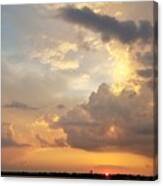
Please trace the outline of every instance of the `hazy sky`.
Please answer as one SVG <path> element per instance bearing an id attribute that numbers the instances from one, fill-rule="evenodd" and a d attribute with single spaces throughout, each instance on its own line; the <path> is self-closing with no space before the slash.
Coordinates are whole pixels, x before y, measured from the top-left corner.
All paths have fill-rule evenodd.
<path id="1" fill-rule="evenodd" d="M 154 165 L 155 156 L 154 147 L 154 127 L 153 110 L 154 106 L 153 93 L 153 29 L 154 25 L 153 16 L 153 2 L 128 2 L 124 3 L 91 3 L 67 4 L 21 5 L 10 5 L 2 6 L 2 170 L 77 171 L 90 171 L 101 172 L 142 174 L 151 175 L 155 174 Z"/>

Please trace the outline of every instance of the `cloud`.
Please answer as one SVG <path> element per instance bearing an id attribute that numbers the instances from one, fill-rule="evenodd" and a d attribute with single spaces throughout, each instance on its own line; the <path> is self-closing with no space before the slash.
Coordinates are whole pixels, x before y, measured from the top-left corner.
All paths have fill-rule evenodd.
<path id="1" fill-rule="evenodd" d="M 36 110 L 39 108 L 35 107 L 32 107 L 20 102 L 14 101 L 12 103 L 3 105 L 4 108 L 13 108 L 25 110 Z"/>
<path id="2" fill-rule="evenodd" d="M 154 59 L 153 52 L 148 52 L 150 51 L 146 52 L 142 52 L 144 53 L 140 52 L 139 52 L 136 54 L 135 55 L 138 61 L 139 61 L 145 65 L 146 66 L 152 66 L 153 64 Z"/>
<path id="3" fill-rule="evenodd" d="M 75 24 L 80 25 L 93 31 L 94 32 L 100 33 L 103 41 L 107 42 L 112 39 L 117 39 L 124 43 L 130 43 L 135 41 L 139 39 L 145 41 L 147 41 L 151 38 L 152 34 L 152 28 L 151 24 L 147 21 L 139 21 L 139 24 L 137 24 L 133 21 L 120 21 L 113 17 L 107 15 L 103 15 L 96 13 L 95 13 L 90 9 L 86 7 L 81 9 L 74 8 L 70 6 L 69 7 L 61 8 L 60 11 L 61 9 L 60 17 L 61 17 L 65 20 Z"/>
<path id="4" fill-rule="evenodd" d="M 19 63 L 12 61 L 8 60 L 3 63 L 2 64 L 2 100 L 8 100 L 7 102 L 3 102 L 3 106 L 5 104 L 10 104 L 13 102 L 12 101 L 26 104 L 30 107 L 34 107 L 38 108 L 38 111 L 43 106 L 50 102 L 60 103 L 63 99 L 64 95 L 68 93 L 67 92 L 71 91 L 71 87 L 69 87 L 69 81 L 71 81 L 71 74 L 60 73 L 59 71 L 55 71 L 55 75 L 54 76 L 54 71 L 49 70 L 48 66 L 36 62 L 36 63 L 32 61 L 28 63 L 26 59 L 21 63 L 20 61 Z M 23 78 L 23 81 L 26 83 L 21 83 Z M 33 91 L 28 91 L 31 90 Z"/>
<path id="5" fill-rule="evenodd" d="M 42 148 L 51 147 L 51 148 L 58 147 L 64 147 L 68 146 L 67 141 L 67 136 L 64 131 L 61 127 L 57 125 L 57 123 L 59 120 L 59 115 L 44 115 L 34 121 L 32 124 L 32 129 L 31 127 L 32 133 L 32 135 L 34 138 L 33 142 L 38 146 Z M 51 127 L 52 123 L 54 126 L 53 130 L 50 129 L 52 129 Z"/>
<path id="6" fill-rule="evenodd" d="M 51 69 L 66 70 L 74 70 L 79 68 L 79 64 L 77 60 L 67 60 L 65 61 L 58 61 L 52 64 Z"/>
<path id="7" fill-rule="evenodd" d="M 49 147 L 53 145 L 51 144 L 40 136 L 41 135 L 37 134 L 35 136 L 36 138 L 39 142 L 42 148 L 47 147 Z"/>
<path id="8" fill-rule="evenodd" d="M 38 134 L 35 135 L 37 136 L 35 136 L 38 141 L 39 141 L 40 145 L 42 148 L 51 147 L 64 147 L 68 146 L 68 145 L 65 139 L 61 138 L 55 139 L 52 144 L 51 142 L 50 142 Z"/>
<path id="9" fill-rule="evenodd" d="M 152 78 L 153 74 L 153 69 L 149 68 L 145 69 L 142 69 L 137 71 L 139 75 L 145 78 Z"/>
<path id="10" fill-rule="evenodd" d="M 65 105 L 61 104 L 59 104 L 55 107 L 58 109 L 62 109 L 60 110 L 65 109 Z"/>
<path id="11" fill-rule="evenodd" d="M 50 126 L 55 129 L 56 126 L 62 127 L 64 131 L 67 135 L 67 143 L 72 147 L 79 148 L 90 151 L 125 151 L 134 153 L 141 154 L 148 156 L 153 156 L 154 150 L 154 137 L 153 130 L 154 126 L 153 119 L 153 108 L 149 106 L 148 102 L 152 100 L 152 95 L 148 88 L 145 86 L 143 91 L 138 95 L 133 96 L 135 97 L 130 98 L 130 92 L 123 92 L 120 96 L 116 96 L 111 93 L 107 84 L 101 84 L 96 92 L 94 92 L 90 95 L 88 103 L 79 105 L 67 112 L 68 113 L 61 118 L 58 123 Z"/>
<path id="12" fill-rule="evenodd" d="M 30 145 L 28 144 L 23 144 L 25 143 L 22 144 L 17 142 L 11 138 L 2 138 L 2 144 L 1 142 L 3 148 L 4 147 L 30 147 Z"/>
<path id="13" fill-rule="evenodd" d="M 65 139 L 61 138 L 57 139 L 55 139 L 55 143 L 57 147 L 64 147 L 68 146 L 67 141 Z"/>
<path id="14" fill-rule="evenodd" d="M 77 31 L 77 36 L 78 48 L 81 50 L 88 51 L 86 52 L 91 51 L 96 51 L 94 52 L 98 51 L 104 47 L 103 42 L 101 40 L 100 36 L 97 36 L 97 34 L 87 30 L 87 29 L 79 27 L 81 26 L 76 26 L 75 29 L 76 33 Z"/>
<path id="15" fill-rule="evenodd" d="M 79 68 L 79 64 L 77 60 L 72 57 L 67 56 L 78 51 L 78 47 L 76 43 L 74 43 L 66 41 L 61 41 L 57 43 L 54 43 L 55 47 L 48 47 L 43 49 L 37 50 L 33 52 L 31 58 L 34 60 L 38 60 L 40 63 L 45 64 L 49 64 L 52 70 L 63 70 L 61 71 L 68 70 L 74 70 Z"/>
<path id="16" fill-rule="evenodd" d="M 15 132 L 11 123 L 7 123 L 3 122 L 2 125 L 2 139 L 1 141 L 2 147 L 28 147 L 31 145 L 24 143 L 18 143 L 15 139 L 15 134 L 14 134 Z"/>

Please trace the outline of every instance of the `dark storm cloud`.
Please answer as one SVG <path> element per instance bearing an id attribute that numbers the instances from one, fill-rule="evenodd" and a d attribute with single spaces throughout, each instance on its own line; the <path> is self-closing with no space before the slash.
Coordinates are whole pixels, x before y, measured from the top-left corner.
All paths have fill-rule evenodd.
<path id="1" fill-rule="evenodd" d="M 136 57 L 138 61 L 139 61 L 145 65 L 146 66 L 152 66 L 154 62 L 154 59 L 153 52 L 149 52 L 143 53 L 139 52 L 135 54 Z"/>
<path id="2" fill-rule="evenodd" d="M 143 64 L 144 68 L 143 69 L 139 69 L 137 70 L 137 74 L 144 79 L 148 87 L 149 86 L 153 92 L 154 85 L 155 86 L 156 86 L 158 81 L 158 71 L 157 60 L 155 56 L 156 55 L 157 57 L 157 51 L 152 51 L 148 52 L 139 52 L 135 54 L 136 60 L 142 64 Z"/>
<path id="3" fill-rule="evenodd" d="M 14 101 L 12 103 L 3 105 L 4 108 L 13 108 L 25 110 L 36 110 L 39 108 L 29 106 L 23 103 Z"/>
<path id="4" fill-rule="evenodd" d="M 147 69 L 142 69 L 137 71 L 137 73 L 141 76 L 145 78 L 152 78 L 153 74 L 153 69 L 149 68 Z"/>
<path id="5" fill-rule="evenodd" d="M 1 143 L 2 147 L 27 147 L 31 146 L 29 144 L 19 143 L 14 139 L 14 130 L 11 123 L 7 123 L 3 122 L 2 125 L 2 138 Z"/>
<path id="6" fill-rule="evenodd" d="M 80 25 L 93 31 L 101 34 L 102 39 L 106 42 L 112 39 L 117 39 L 124 43 L 129 43 L 134 41 L 138 39 L 140 39 L 144 41 L 148 41 L 151 38 L 152 34 L 152 27 L 149 21 L 140 21 L 138 25 L 133 21 L 120 21 L 113 17 L 107 15 L 103 15 L 95 13 L 90 9 L 86 7 L 82 9 L 79 9 L 71 7 L 61 8 L 61 13 L 60 15 L 64 20 Z"/>
<path id="7" fill-rule="evenodd" d="M 153 111 L 152 107 L 148 107 L 148 102 L 152 99 L 152 95 L 148 89 L 144 88 L 140 95 L 136 95 L 131 98 L 125 92 L 119 96 L 114 96 L 110 90 L 108 84 L 101 84 L 96 92 L 94 92 L 90 95 L 88 103 L 84 104 L 78 105 L 71 110 L 67 112 L 67 114 L 61 117 L 61 118 L 57 125 L 50 123 L 50 127 L 55 129 L 56 126 L 62 127 L 64 131 L 67 135 L 67 143 L 72 147 L 79 148 L 90 151 L 124 151 L 136 153 L 141 154 L 148 156 L 153 156 L 154 150 L 153 118 Z M 114 131 L 110 131 L 110 128 L 114 126 Z"/>

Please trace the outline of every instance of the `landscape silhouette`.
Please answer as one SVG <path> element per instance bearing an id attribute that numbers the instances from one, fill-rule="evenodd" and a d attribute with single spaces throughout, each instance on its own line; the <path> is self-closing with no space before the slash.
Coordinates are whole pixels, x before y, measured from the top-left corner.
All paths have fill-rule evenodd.
<path id="1" fill-rule="evenodd" d="M 6 177 L 34 177 L 51 178 L 56 178 L 77 179 L 91 179 L 108 180 L 125 180 L 150 181 L 154 181 L 158 179 L 158 175 L 152 176 L 135 175 L 127 174 L 118 174 L 100 173 L 93 173 L 91 170 L 90 173 L 79 173 L 71 172 L 73 173 L 63 172 L 28 172 L 22 171 L 24 172 L 18 172 L 14 171 L 12 172 L 6 171 L 2 171 L 1 174 L 1 176 Z"/>

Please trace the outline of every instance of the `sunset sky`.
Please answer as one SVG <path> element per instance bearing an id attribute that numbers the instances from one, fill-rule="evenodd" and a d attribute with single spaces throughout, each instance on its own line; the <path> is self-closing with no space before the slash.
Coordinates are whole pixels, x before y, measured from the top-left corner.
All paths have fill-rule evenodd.
<path id="1" fill-rule="evenodd" d="M 23 171 L 49 171 L 88 172 L 92 170 L 99 173 L 121 173 L 151 175 L 155 175 L 155 160 L 156 156 L 154 148 L 154 108 L 153 79 L 154 72 L 153 47 L 153 28 L 155 24 L 153 18 L 153 2 L 117 2 L 115 3 L 94 3 L 62 4 L 22 5 L 10 5 L 2 6 L 2 125 L 2 170 Z"/>

